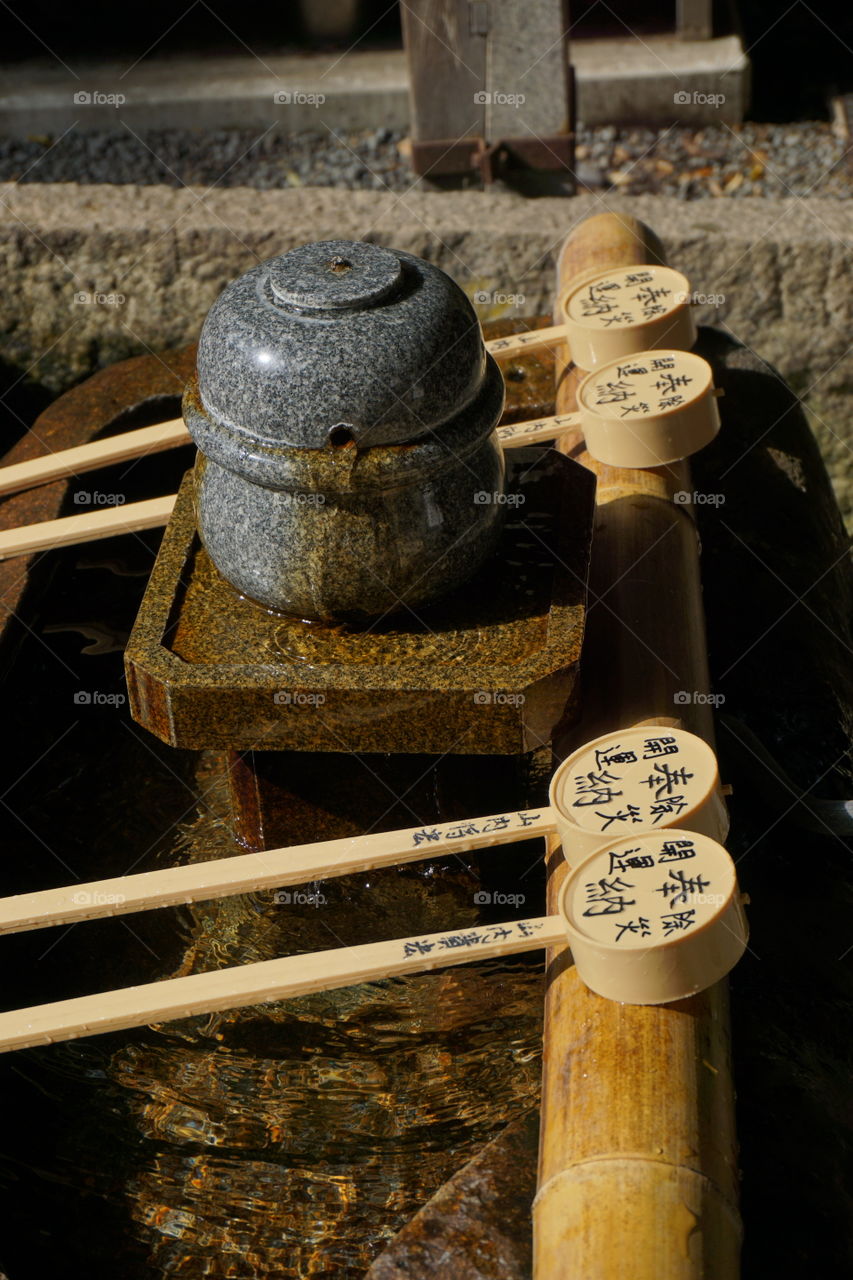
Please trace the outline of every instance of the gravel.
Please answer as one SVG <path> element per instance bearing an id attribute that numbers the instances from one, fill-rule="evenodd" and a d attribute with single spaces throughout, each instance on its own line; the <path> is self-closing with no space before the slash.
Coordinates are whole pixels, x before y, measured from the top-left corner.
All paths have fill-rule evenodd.
<path id="1" fill-rule="evenodd" d="M 403 192 L 414 182 L 401 148 L 402 135 L 387 129 L 351 134 L 256 135 L 242 131 L 221 131 L 204 135 L 166 129 L 135 135 L 123 129 L 114 132 L 70 134 L 57 138 L 0 139 L 0 181 L 186 185 L 271 189 L 306 185 Z M 630 194 L 655 193 L 684 199 L 825 196 L 849 199 L 853 193 L 853 151 L 848 155 L 849 140 L 839 137 L 826 122 L 801 122 L 785 124 L 746 124 L 732 129 L 726 126 L 652 128 L 604 126 L 577 129 L 577 174 L 581 188 Z"/>
<path id="2" fill-rule="evenodd" d="M 579 180 L 591 190 L 617 189 L 624 194 L 654 193 L 688 199 L 767 196 L 776 198 L 814 196 L 849 198 L 853 195 L 853 155 L 846 155 L 849 141 L 836 136 L 829 124 L 818 122 L 780 124 L 746 124 L 733 128 L 723 126 L 692 128 L 677 126 L 664 129 L 603 127 L 579 130 L 576 151 Z"/>

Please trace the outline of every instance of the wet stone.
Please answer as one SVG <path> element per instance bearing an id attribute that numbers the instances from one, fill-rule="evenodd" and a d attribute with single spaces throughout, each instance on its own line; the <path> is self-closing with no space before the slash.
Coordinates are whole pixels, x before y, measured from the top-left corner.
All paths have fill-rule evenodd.
<path id="1" fill-rule="evenodd" d="M 573 714 L 585 610 L 585 587 L 590 541 L 594 482 L 588 471 L 554 451 L 518 449 L 511 452 L 508 496 L 515 499 L 496 553 L 468 584 L 424 610 L 396 614 L 366 627 L 314 624 L 286 618 L 241 597 L 217 571 L 197 536 L 189 481 L 182 488 L 126 652 L 126 667 L 133 718 L 174 746 L 272 750 L 458 753 L 524 753 L 547 744 L 568 706 Z"/>
<path id="2" fill-rule="evenodd" d="M 494 431 L 505 404 L 503 381 L 495 361 L 486 353 L 476 312 L 462 289 L 444 271 L 413 255 L 362 242 L 332 240 L 307 244 L 258 265 L 228 286 L 210 308 L 199 339 L 198 372 L 184 399 L 184 420 L 202 456 L 196 471 L 195 503 L 200 537 L 219 571 L 241 592 L 269 608 L 313 621 L 368 618 L 424 604 L 467 581 L 495 548 L 506 508 L 499 501 L 477 502 L 478 492 L 501 496 L 504 488 L 503 453 Z"/>
<path id="3" fill-rule="evenodd" d="M 532 1266 L 531 1225 L 532 1203 L 536 1188 L 536 1163 L 539 1129 L 538 1113 L 534 1112 L 512 1123 L 488 1144 L 415 1215 L 372 1266 L 364 1280 L 459 1280 L 529 1280 Z"/>

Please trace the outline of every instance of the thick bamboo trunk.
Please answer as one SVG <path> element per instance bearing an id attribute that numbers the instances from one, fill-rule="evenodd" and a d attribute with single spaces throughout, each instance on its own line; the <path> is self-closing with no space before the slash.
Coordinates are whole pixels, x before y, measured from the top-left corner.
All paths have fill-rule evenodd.
<path id="1" fill-rule="evenodd" d="M 550 952 L 545 1017 L 539 1188 L 534 1207 L 534 1276 L 544 1280 L 737 1280 L 741 1229 L 737 1206 L 737 1156 L 730 1064 L 726 984 L 669 1006 L 625 1006 L 596 997 L 579 980 L 564 948 Z M 709 693 L 697 537 L 688 507 L 673 501 L 674 493 L 692 488 L 687 462 L 647 472 L 610 468 L 591 460 L 579 439 L 564 438 L 558 446 L 597 473 L 599 483 L 584 658 L 585 713 L 581 729 L 560 746 L 560 754 L 594 735 L 643 721 L 676 723 L 714 741 L 710 705 L 695 698 Z M 559 266 L 559 289 L 590 268 L 662 261 L 660 244 L 645 225 L 624 216 L 605 214 L 587 220 L 566 240 Z M 573 411 L 577 375 L 558 365 L 557 412 Z M 566 870 L 561 852 L 552 848 L 549 861 L 549 909 L 553 911 Z"/>

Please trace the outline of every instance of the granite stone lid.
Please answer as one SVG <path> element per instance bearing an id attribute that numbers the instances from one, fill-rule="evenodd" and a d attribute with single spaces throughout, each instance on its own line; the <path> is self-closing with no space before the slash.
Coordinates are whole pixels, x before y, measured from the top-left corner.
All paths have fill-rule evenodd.
<path id="1" fill-rule="evenodd" d="M 321 449 L 346 437 L 361 447 L 409 442 L 477 413 L 480 398 L 492 398 L 489 387 L 498 371 L 486 353 L 476 313 L 462 289 L 440 269 L 412 255 L 362 242 L 331 240 L 305 245 L 258 265 L 228 286 L 211 307 L 201 331 L 198 354 L 199 397 L 206 414 L 236 449 L 279 445 Z"/>

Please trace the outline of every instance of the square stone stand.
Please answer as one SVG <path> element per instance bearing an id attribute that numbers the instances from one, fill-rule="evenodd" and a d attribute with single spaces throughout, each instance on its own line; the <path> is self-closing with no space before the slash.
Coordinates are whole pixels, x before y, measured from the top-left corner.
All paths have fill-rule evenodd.
<path id="1" fill-rule="evenodd" d="M 377 785 L 386 811 L 395 810 L 404 827 L 421 821 L 401 798 L 428 775 L 436 807 L 448 812 L 447 787 L 463 802 L 462 815 L 479 811 L 491 793 L 497 808 L 507 807 L 508 774 L 526 775 L 531 754 L 548 747 L 556 728 L 574 715 L 595 485 L 589 472 L 553 450 L 525 449 L 508 452 L 508 491 L 512 496 L 503 539 L 494 557 L 464 588 L 426 608 L 396 614 L 364 628 L 308 624 L 273 614 L 238 595 L 214 568 L 196 534 L 190 475 L 184 481 L 125 654 L 132 717 L 164 741 L 184 749 L 225 749 L 228 755 L 235 834 L 248 848 L 278 846 L 307 790 L 313 793 L 312 810 L 348 805 L 343 793 Z M 493 776 L 496 785 L 468 799 L 466 777 Z M 497 766 L 493 757 L 515 757 L 517 767 Z"/>

